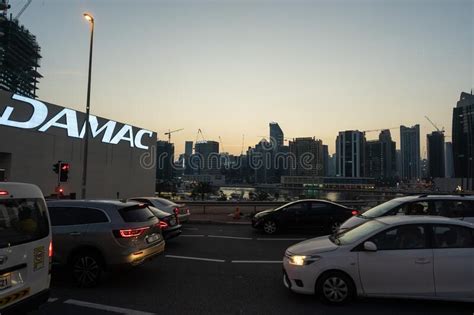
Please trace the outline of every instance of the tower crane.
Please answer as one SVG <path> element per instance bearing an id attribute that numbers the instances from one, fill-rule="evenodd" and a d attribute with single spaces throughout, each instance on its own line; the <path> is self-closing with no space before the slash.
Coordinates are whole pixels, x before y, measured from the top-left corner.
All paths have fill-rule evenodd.
<path id="1" fill-rule="evenodd" d="M 168 135 L 168 142 L 171 143 L 171 134 L 177 132 L 184 130 L 184 128 L 180 128 L 182 129 L 171 130 L 167 130 L 169 131 L 163 134 Z"/>
<path id="2" fill-rule="evenodd" d="M 26 3 L 20 10 L 14 18 L 16 20 L 20 19 L 19 18 L 24 12 L 28 7 L 31 4 L 32 0 L 28 0 Z"/>
<path id="3" fill-rule="evenodd" d="M 399 127 L 391 127 L 389 128 L 382 128 L 369 130 L 365 130 L 361 131 L 365 134 L 366 133 L 372 132 L 376 132 L 386 130 L 390 130 L 399 129 Z"/>
<path id="4" fill-rule="evenodd" d="M 428 116 L 424 116 L 437 131 L 440 132 L 444 134 L 445 130 L 444 131 L 444 127 L 441 129 L 439 129 L 437 125 L 433 123 L 429 117 Z"/>

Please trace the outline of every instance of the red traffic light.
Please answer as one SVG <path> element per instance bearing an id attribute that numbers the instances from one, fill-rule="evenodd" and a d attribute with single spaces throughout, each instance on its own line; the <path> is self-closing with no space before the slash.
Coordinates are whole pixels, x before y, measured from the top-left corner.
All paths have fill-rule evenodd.
<path id="1" fill-rule="evenodd" d="M 61 166 L 61 170 L 66 171 L 67 169 L 68 171 L 70 167 L 68 163 L 62 163 Z"/>

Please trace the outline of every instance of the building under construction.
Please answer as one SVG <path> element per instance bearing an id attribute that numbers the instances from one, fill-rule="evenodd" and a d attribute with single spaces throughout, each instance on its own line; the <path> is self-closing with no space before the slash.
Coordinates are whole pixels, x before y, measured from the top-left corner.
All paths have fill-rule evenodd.
<path id="1" fill-rule="evenodd" d="M 39 46 L 34 35 L 18 23 L 18 19 L 11 16 L 8 18 L 6 10 L 7 6 L 4 0 L 0 2 L 0 6 L 4 11 L 0 15 L 0 89 L 6 90 L 30 97 L 36 98 L 36 94 L 38 81 L 42 76 L 37 70 L 39 66 L 39 62 L 41 58 Z"/>

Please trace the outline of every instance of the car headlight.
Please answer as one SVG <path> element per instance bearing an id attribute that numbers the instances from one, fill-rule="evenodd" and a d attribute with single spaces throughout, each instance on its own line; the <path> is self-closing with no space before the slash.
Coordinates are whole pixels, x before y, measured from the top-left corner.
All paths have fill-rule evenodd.
<path id="1" fill-rule="evenodd" d="M 289 264 L 299 266 L 308 265 L 320 259 L 322 257 L 318 256 L 312 256 L 298 255 L 294 255 L 289 257 Z"/>

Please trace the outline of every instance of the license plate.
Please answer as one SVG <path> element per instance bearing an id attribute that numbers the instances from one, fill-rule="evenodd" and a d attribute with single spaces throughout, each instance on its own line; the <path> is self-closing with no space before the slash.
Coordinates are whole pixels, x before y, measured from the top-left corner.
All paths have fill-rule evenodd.
<path id="1" fill-rule="evenodd" d="M 146 242 L 148 243 L 152 243 L 157 241 L 161 239 L 160 235 L 156 234 L 153 234 L 151 235 L 146 238 Z"/>
<path id="2" fill-rule="evenodd" d="M 8 274 L 0 276 L 0 290 L 6 289 L 7 288 L 11 286 L 11 274 Z"/>

